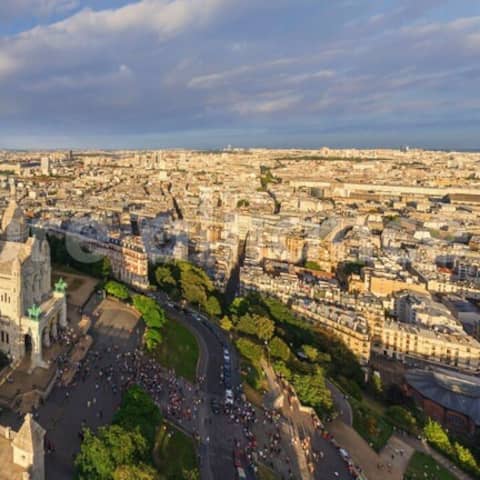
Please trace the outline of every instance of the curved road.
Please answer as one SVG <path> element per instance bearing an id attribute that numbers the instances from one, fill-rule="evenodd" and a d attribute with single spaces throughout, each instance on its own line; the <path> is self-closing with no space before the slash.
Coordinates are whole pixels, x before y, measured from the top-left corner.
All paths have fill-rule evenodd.
<path id="1" fill-rule="evenodd" d="M 211 410 L 210 402 L 213 398 L 223 405 L 225 397 L 225 388 L 220 376 L 224 363 L 223 350 L 225 346 L 229 349 L 232 367 L 232 388 L 235 392 L 241 384 L 238 359 L 235 351 L 221 329 L 200 317 L 195 313 L 186 312 L 173 307 L 167 296 L 160 291 L 154 296 L 168 315 L 188 327 L 197 338 L 200 348 L 200 356 L 197 368 L 197 376 L 205 378 L 201 384 L 206 400 L 200 410 L 200 420 L 199 433 L 201 438 L 199 450 L 202 479 L 235 479 L 235 469 L 233 459 L 234 441 L 243 438 L 242 426 L 235 424 L 230 424 L 226 415 L 214 415 Z"/>
<path id="2" fill-rule="evenodd" d="M 234 390 L 240 387 L 239 361 L 234 347 L 230 343 L 224 331 L 195 312 L 184 312 L 174 307 L 165 294 L 158 292 L 156 298 L 165 310 L 167 314 L 188 327 L 195 335 L 199 342 L 201 353 L 197 373 L 201 377 L 205 378 L 202 388 L 208 399 L 217 398 L 222 405 L 224 401 L 225 388 L 220 379 L 220 373 L 224 363 L 223 354 L 224 345 L 229 349 L 232 363 L 232 386 Z M 200 414 L 203 418 L 200 433 L 202 440 L 200 448 L 202 479 L 236 479 L 232 455 L 235 439 L 243 439 L 242 426 L 229 423 L 224 415 L 213 416 L 208 401 Z M 338 450 L 327 440 L 322 437 L 313 427 L 310 416 L 300 411 L 299 405 L 293 401 L 290 408 L 285 408 L 283 412 L 287 420 L 300 439 L 311 437 L 314 449 L 323 453 L 325 457 L 317 464 L 313 478 L 350 480 L 351 478 L 345 463 L 340 456 Z M 336 404 L 342 403 L 342 416 L 351 421 L 351 411 L 342 393 L 333 385 L 329 385 Z M 248 477 L 254 479 L 253 473 L 248 471 Z M 210 441 L 204 441 L 208 436 Z"/>

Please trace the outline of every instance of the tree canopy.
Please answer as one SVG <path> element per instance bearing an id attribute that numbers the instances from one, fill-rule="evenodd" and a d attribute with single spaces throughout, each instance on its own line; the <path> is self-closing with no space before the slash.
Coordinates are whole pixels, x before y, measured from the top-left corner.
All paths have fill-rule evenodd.
<path id="1" fill-rule="evenodd" d="M 236 345 L 241 355 L 245 357 L 255 363 L 258 363 L 262 357 L 263 353 L 263 350 L 261 346 L 255 343 L 248 339 L 244 338 L 241 338 L 236 341 Z"/>
<path id="2" fill-rule="evenodd" d="M 119 467 L 114 471 L 113 476 L 113 480 L 159 480 L 160 477 L 154 468 L 144 463 L 141 463 L 137 465 L 123 465 Z"/>
<path id="3" fill-rule="evenodd" d="M 110 280 L 105 285 L 105 289 L 106 293 L 117 298 L 121 300 L 127 300 L 130 296 L 128 288 L 124 285 L 116 281 Z"/>
<path id="4" fill-rule="evenodd" d="M 160 307 L 156 301 L 144 295 L 133 295 L 133 305 L 142 315 L 142 317 L 147 327 L 144 334 L 144 341 L 147 351 L 151 351 L 162 342 L 162 337 L 161 331 L 167 321 L 164 310 Z"/>
<path id="5" fill-rule="evenodd" d="M 273 337 L 268 346 L 270 355 L 273 357 L 278 358 L 286 362 L 290 358 L 291 352 L 288 346 L 281 338 L 277 337 Z"/>
<path id="6" fill-rule="evenodd" d="M 159 480 L 158 476 L 150 464 L 152 459 L 151 454 L 155 437 L 155 433 L 160 423 L 161 419 L 159 410 L 150 396 L 138 386 L 133 386 L 124 394 L 121 405 L 114 417 L 113 425 L 100 427 L 95 435 L 88 429 L 84 429 L 84 436 L 80 451 L 75 460 L 75 480 Z"/>
<path id="7" fill-rule="evenodd" d="M 100 427 L 96 436 L 88 428 L 84 432 L 84 439 L 82 443 L 80 451 L 75 461 L 76 473 L 77 480 L 111 480 L 114 472 L 119 466 L 138 463 L 147 458 L 148 452 L 148 447 L 147 442 L 138 429 L 132 431 L 128 431 L 117 425 Z"/>
<path id="8" fill-rule="evenodd" d="M 325 383 L 324 371 L 319 367 L 317 367 L 314 373 L 309 375 L 294 374 L 292 380 L 293 385 L 300 400 L 303 404 L 310 406 L 316 410 L 319 414 L 323 415 L 332 411 L 333 405 L 331 394 Z"/>
<path id="9" fill-rule="evenodd" d="M 222 311 L 221 304 L 219 300 L 220 296 L 216 290 L 212 281 L 202 269 L 186 261 L 173 261 L 158 266 L 155 270 L 155 277 L 157 285 L 175 298 L 183 298 L 192 305 L 199 307 L 211 316 L 217 317 L 221 315 Z"/>

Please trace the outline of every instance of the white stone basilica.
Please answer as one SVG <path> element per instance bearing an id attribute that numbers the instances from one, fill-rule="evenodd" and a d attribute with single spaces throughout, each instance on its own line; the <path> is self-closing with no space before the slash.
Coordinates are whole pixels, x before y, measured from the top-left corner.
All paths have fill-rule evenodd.
<path id="1" fill-rule="evenodd" d="M 67 326 L 65 286 L 60 281 L 53 292 L 51 286 L 51 270 L 49 245 L 46 239 L 40 240 L 36 237 L 30 237 L 28 227 L 22 210 L 12 198 L 4 213 L 1 225 L 0 238 L 0 349 L 12 359 L 13 364 L 19 364 L 25 356 L 31 358 L 30 369 L 47 366 L 42 357 L 42 347 L 48 347 L 57 337 L 59 328 Z"/>

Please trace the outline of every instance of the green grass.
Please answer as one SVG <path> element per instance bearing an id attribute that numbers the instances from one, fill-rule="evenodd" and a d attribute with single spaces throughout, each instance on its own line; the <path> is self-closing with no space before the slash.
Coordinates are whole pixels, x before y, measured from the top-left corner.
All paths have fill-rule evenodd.
<path id="1" fill-rule="evenodd" d="M 386 410 L 386 407 L 381 403 L 377 400 L 373 398 L 369 395 L 365 393 L 363 393 L 362 400 L 362 402 L 372 410 L 378 415 L 384 415 Z"/>
<path id="2" fill-rule="evenodd" d="M 258 393 L 263 395 L 263 394 L 267 388 L 267 383 L 264 377 L 263 371 L 260 366 L 255 364 L 244 358 L 242 358 L 241 363 L 241 377 L 243 382 L 249 385 L 252 389 Z"/>
<path id="3" fill-rule="evenodd" d="M 379 451 L 386 445 L 393 432 L 393 426 L 383 417 L 366 405 L 352 399 L 351 400 L 351 404 L 353 412 L 353 428 L 371 445 L 374 450 Z"/>
<path id="4" fill-rule="evenodd" d="M 436 462 L 431 456 L 420 452 L 415 452 L 410 460 L 410 461 L 404 476 L 404 480 L 457 480 L 456 477 L 443 467 Z"/>
<path id="5" fill-rule="evenodd" d="M 184 326 L 177 321 L 171 318 L 166 321 L 165 327 L 162 330 L 162 342 L 155 351 L 154 354 L 159 363 L 165 367 L 174 369 L 177 375 L 183 377 L 191 382 L 195 381 L 196 375 L 196 369 L 199 356 L 199 349 L 197 341 L 194 335 Z"/>
<path id="6" fill-rule="evenodd" d="M 168 423 L 164 421 L 157 432 L 153 455 L 155 465 L 161 476 L 162 480 L 176 480 L 184 478 L 183 472 L 186 470 L 190 471 L 198 469 L 197 457 L 193 440 L 188 436 Z"/>

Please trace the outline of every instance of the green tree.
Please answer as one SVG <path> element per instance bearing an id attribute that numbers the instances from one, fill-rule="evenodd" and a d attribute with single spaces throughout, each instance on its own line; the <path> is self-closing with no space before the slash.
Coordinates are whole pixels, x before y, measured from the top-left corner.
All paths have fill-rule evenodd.
<path id="1" fill-rule="evenodd" d="M 255 318 L 248 314 L 241 317 L 236 326 L 236 328 L 239 332 L 244 333 L 250 335 L 255 335 L 257 330 L 256 329 L 256 324 L 254 319 Z"/>
<path id="2" fill-rule="evenodd" d="M 84 438 L 80 450 L 75 459 L 75 478 L 78 480 L 110 480 L 115 469 L 115 465 L 106 444 L 98 437 L 93 434 L 88 428 L 84 432 Z"/>
<path id="3" fill-rule="evenodd" d="M 133 304 L 136 309 L 142 314 L 142 317 L 148 327 L 151 328 L 161 329 L 165 325 L 166 321 L 165 312 L 158 304 L 155 300 L 143 295 L 137 294 L 133 296 Z"/>
<path id="4" fill-rule="evenodd" d="M 222 312 L 222 311 L 219 300 L 213 295 L 208 298 L 208 299 L 205 306 L 205 310 L 208 315 L 212 317 L 218 317 Z"/>
<path id="5" fill-rule="evenodd" d="M 292 376 L 292 372 L 282 360 L 276 360 L 278 361 L 274 361 L 272 365 L 274 370 L 276 374 L 281 376 L 288 380 L 291 380 Z"/>
<path id="6" fill-rule="evenodd" d="M 220 327 L 226 331 L 231 331 L 233 327 L 233 324 L 229 317 L 225 316 L 220 320 Z"/>
<path id="7" fill-rule="evenodd" d="M 305 375 L 299 374 L 293 374 L 292 383 L 299 398 L 302 403 L 313 408 L 322 415 L 331 412 L 333 408 L 333 404 L 331 394 L 326 385 L 323 369 L 317 367 L 314 373 Z"/>
<path id="8" fill-rule="evenodd" d="M 360 401 L 362 400 L 363 394 L 362 390 L 355 381 L 346 378 L 340 375 L 337 379 L 339 385 L 344 391 L 357 400 Z"/>
<path id="9" fill-rule="evenodd" d="M 256 335 L 259 339 L 263 340 L 267 340 L 267 341 L 271 339 L 273 335 L 275 330 L 275 326 L 273 321 L 266 317 L 257 315 L 254 319 L 256 327 Z"/>
<path id="10" fill-rule="evenodd" d="M 129 293 L 128 288 L 124 285 L 118 282 L 114 281 L 111 280 L 106 283 L 104 288 L 105 288 L 106 293 L 115 297 L 121 300 L 126 300 L 130 297 Z"/>
<path id="11" fill-rule="evenodd" d="M 241 355 L 250 360 L 254 363 L 258 363 L 262 357 L 263 353 L 262 347 L 248 339 L 244 338 L 241 338 L 236 341 L 236 345 Z"/>
<path id="12" fill-rule="evenodd" d="M 144 463 L 141 463 L 137 465 L 123 465 L 119 467 L 114 471 L 113 476 L 113 480 L 159 480 L 159 476 L 154 468 Z"/>
<path id="13" fill-rule="evenodd" d="M 178 287 L 177 282 L 173 274 L 171 267 L 167 265 L 163 265 L 158 267 L 155 271 L 155 277 L 156 281 L 160 288 L 164 290 L 169 293 Z"/>
<path id="14" fill-rule="evenodd" d="M 478 475 L 480 473 L 480 469 L 475 458 L 470 450 L 457 442 L 455 442 L 453 446 L 454 451 L 460 465 L 469 471 L 473 472 Z"/>
<path id="15" fill-rule="evenodd" d="M 184 468 L 182 471 L 182 474 L 183 480 L 200 480 L 200 474 L 198 470 L 198 469 L 189 470 Z"/>
<path id="16" fill-rule="evenodd" d="M 240 317 L 241 317 L 247 313 L 249 309 L 249 303 L 245 298 L 241 297 L 236 297 L 233 301 L 229 307 L 229 312 L 233 315 Z"/>
<path id="17" fill-rule="evenodd" d="M 138 427 L 143 435 L 149 442 L 152 448 L 156 430 L 161 421 L 161 415 L 158 407 L 150 396 L 140 387 L 136 385 L 127 390 L 122 399 L 121 405 L 114 416 L 113 422 L 119 425 L 129 431 L 134 430 Z"/>
<path id="18" fill-rule="evenodd" d="M 269 352 L 272 357 L 278 358 L 286 362 L 290 357 L 291 353 L 289 348 L 287 344 L 280 338 L 275 336 L 272 339 L 269 344 Z"/>
<path id="19" fill-rule="evenodd" d="M 138 427 L 135 430 L 127 431 L 119 425 L 113 425 L 106 427 L 100 427 L 98 435 L 106 445 L 110 452 L 111 457 L 115 465 L 131 464 L 139 462 L 144 459 L 146 459 L 149 452 L 147 442 L 141 433 Z"/>
<path id="20" fill-rule="evenodd" d="M 181 286 L 182 290 L 182 294 L 185 299 L 186 300 L 193 305 L 202 306 L 206 305 L 207 298 L 207 294 L 205 290 L 202 285 L 195 283 L 196 276 L 190 274 L 182 275 Z"/>
<path id="21" fill-rule="evenodd" d="M 146 459 L 148 452 L 147 442 L 138 429 L 132 431 L 128 431 L 117 425 L 100 427 L 96 436 L 88 428 L 84 433 L 84 440 L 82 443 L 80 451 L 75 461 L 76 477 L 80 480 L 110 480 L 116 468 L 121 465 L 128 464 L 134 464 Z"/>
<path id="22" fill-rule="evenodd" d="M 144 334 L 144 343 L 147 351 L 150 352 L 154 351 L 162 342 L 162 335 L 159 329 L 155 328 L 151 328 L 147 327 Z"/>
<path id="23" fill-rule="evenodd" d="M 310 345 L 302 345 L 302 350 L 310 362 L 316 362 L 319 356 L 319 352 L 318 349 Z"/>
<path id="24" fill-rule="evenodd" d="M 432 420 L 428 419 L 426 424 L 424 428 L 424 433 L 426 438 L 429 442 L 440 450 L 447 454 L 451 454 L 453 449 L 448 436 L 446 432 L 439 423 Z"/>
<path id="25" fill-rule="evenodd" d="M 391 406 L 386 409 L 386 415 L 390 420 L 394 424 L 398 427 L 407 431 L 414 433 L 417 423 L 415 418 L 409 411 L 404 408 L 400 406 Z"/>
<path id="26" fill-rule="evenodd" d="M 101 269 L 101 276 L 104 280 L 108 279 L 111 275 L 112 272 L 110 259 L 106 256 L 102 258 Z"/>

